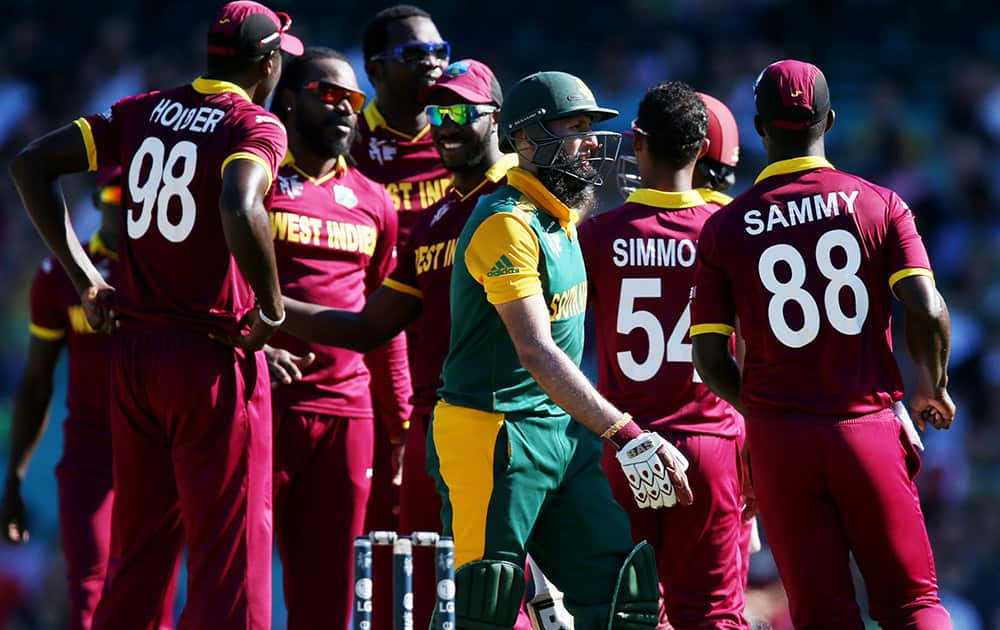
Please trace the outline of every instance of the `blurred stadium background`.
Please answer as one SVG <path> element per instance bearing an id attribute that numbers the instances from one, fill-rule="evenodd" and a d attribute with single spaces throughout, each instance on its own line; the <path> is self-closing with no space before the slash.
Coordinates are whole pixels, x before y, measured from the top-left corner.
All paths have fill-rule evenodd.
<path id="1" fill-rule="evenodd" d="M 1000 404 L 1000 216 L 996 212 L 1000 191 L 1000 4 L 959 0 L 924 3 L 860 0 L 789 2 L 778 0 L 510 0 L 500 3 L 462 3 L 428 0 L 416 3 L 430 11 L 457 58 L 475 57 L 491 65 L 505 86 L 536 70 L 559 69 L 579 74 L 591 84 L 600 101 L 624 112 L 610 127 L 623 131 L 647 86 L 664 79 L 683 80 L 729 104 L 742 130 L 742 154 L 735 193 L 747 188 L 764 164 L 762 150 L 752 128 L 752 84 L 757 72 L 771 61 L 792 56 L 819 64 L 829 79 L 837 124 L 827 139 L 832 163 L 894 189 L 913 207 L 929 248 L 939 284 L 951 308 L 953 329 L 952 390 L 960 412 L 951 432 L 928 434 L 919 484 L 937 561 L 943 597 L 959 630 L 1000 630 L 1000 420 L 993 415 Z M 189 81 L 201 71 L 206 27 L 216 4 L 189 1 L 56 3 L 33 0 L 3 0 L 0 45 L 0 223 L 2 283 L 0 303 L 0 464 L 6 469 L 12 395 L 23 366 L 28 337 L 28 290 L 34 270 L 47 252 L 25 216 L 5 169 L 12 155 L 29 140 L 84 113 L 101 111 L 122 96 Z M 65 586 L 58 542 L 54 466 L 60 456 L 65 376 L 62 372 L 52 407 L 50 428 L 34 460 L 24 490 L 34 537 L 26 547 L 0 546 L 0 629 L 61 628 Z M 277 0 L 269 5 L 294 16 L 294 31 L 309 45 L 327 45 L 349 53 L 370 98 L 360 56 L 360 36 L 366 20 L 387 3 Z M 749 606 L 758 628 L 787 629 L 780 584 L 766 553 L 753 556 Z M 78 231 L 89 235 L 99 223 L 90 203 L 91 175 L 64 181 Z M 275 628 L 284 627 L 279 585 L 275 589 Z M 604 208 L 619 200 L 611 183 L 603 190 Z"/>

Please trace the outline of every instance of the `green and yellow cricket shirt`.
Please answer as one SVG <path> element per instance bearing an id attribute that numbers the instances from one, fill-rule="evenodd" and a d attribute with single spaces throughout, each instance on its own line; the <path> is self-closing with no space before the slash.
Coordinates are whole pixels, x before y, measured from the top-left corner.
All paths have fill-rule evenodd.
<path id="1" fill-rule="evenodd" d="M 441 398 L 449 404 L 489 412 L 524 412 L 542 416 L 565 415 L 521 365 L 513 343 L 494 306 L 541 293 L 547 302 L 554 341 L 578 365 L 581 359 L 584 337 L 584 316 L 587 299 L 586 272 L 576 232 L 577 214 L 554 196 L 534 175 L 518 167 L 508 171 L 508 184 L 480 200 L 459 237 L 451 281 L 451 322 L 450 346 L 442 376 Z"/>

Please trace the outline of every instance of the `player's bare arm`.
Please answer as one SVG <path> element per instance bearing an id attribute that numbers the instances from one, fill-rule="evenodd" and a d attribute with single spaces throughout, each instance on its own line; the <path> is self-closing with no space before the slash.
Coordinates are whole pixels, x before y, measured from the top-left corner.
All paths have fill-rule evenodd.
<path id="1" fill-rule="evenodd" d="M 512 340 L 521 363 L 553 401 L 589 430 L 598 435 L 611 435 L 627 416 L 602 396 L 573 362 L 554 342 L 551 333 L 548 308 L 541 293 L 495 306 Z M 685 464 L 674 460 L 680 453 L 666 452 L 663 462 L 670 474 L 678 498 L 683 505 L 691 505 L 693 498 L 684 470 Z"/>
<path id="2" fill-rule="evenodd" d="M 286 319 L 281 329 L 306 341 L 344 348 L 365 354 L 384 344 L 420 317 L 421 301 L 416 297 L 382 286 L 369 297 L 363 310 L 358 312 L 330 308 L 283 297 Z"/>
<path id="3" fill-rule="evenodd" d="M 947 367 L 950 350 L 950 317 L 946 303 L 935 287 L 933 279 L 926 276 L 911 276 L 900 280 L 893 286 L 893 292 L 905 308 L 904 327 L 907 347 L 918 370 L 917 384 L 910 403 L 912 415 L 922 431 L 929 421 L 936 429 L 948 429 L 955 418 L 956 409 L 947 390 L 948 379 Z"/>
<path id="4" fill-rule="evenodd" d="M 741 374 L 736 359 L 730 351 L 730 336 L 716 333 L 707 333 L 692 336 L 692 356 L 695 368 L 706 386 L 743 414 L 746 414 L 738 398 L 741 385 Z"/>
<path id="5" fill-rule="evenodd" d="M 253 289 L 259 305 L 259 313 L 253 313 L 251 331 L 246 336 L 234 339 L 236 344 L 249 350 L 259 350 L 276 330 L 284 316 L 270 227 L 264 200 L 269 184 L 268 175 L 263 167 L 251 160 L 234 160 L 224 170 L 219 203 L 223 228 L 227 244 L 243 274 Z"/>
<path id="6" fill-rule="evenodd" d="M 37 139 L 22 150 L 12 161 L 9 171 L 29 216 L 47 245 L 63 266 L 81 298 L 82 305 L 91 326 L 97 331 L 112 332 L 115 318 L 106 305 L 113 289 L 103 278 L 83 249 L 72 225 L 58 178 L 63 174 L 86 171 L 88 167 L 87 150 L 77 126 L 70 124 Z"/>
<path id="7" fill-rule="evenodd" d="M 29 346 L 27 364 L 15 395 L 11 427 L 11 445 L 8 468 L 0 505 L 0 524 L 3 528 L 3 535 L 7 541 L 14 543 L 28 542 L 29 532 L 25 516 L 25 509 L 20 492 L 21 484 L 26 474 L 30 459 L 44 432 L 48 418 L 48 410 L 53 388 L 53 377 L 60 353 L 65 344 L 64 340 L 49 341 L 32 336 Z"/>

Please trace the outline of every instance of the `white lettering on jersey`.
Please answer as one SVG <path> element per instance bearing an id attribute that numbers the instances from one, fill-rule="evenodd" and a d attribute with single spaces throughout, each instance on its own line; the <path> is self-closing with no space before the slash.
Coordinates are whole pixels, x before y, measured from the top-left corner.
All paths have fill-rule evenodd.
<path id="1" fill-rule="evenodd" d="M 149 118 L 150 122 L 156 123 L 172 129 L 173 131 L 188 130 L 199 133 L 213 133 L 217 125 L 227 113 L 223 110 L 210 107 L 202 107 L 186 108 L 181 103 L 166 99 L 161 99 L 154 107 Z"/>
<path id="2" fill-rule="evenodd" d="M 619 238 L 612 241 L 613 263 L 618 267 L 633 266 L 631 267 L 690 267 L 695 263 L 696 242 L 689 239 L 639 238 Z"/>
<path id="3" fill-rule="evenodd" d="M 802 197 L 797 200 L 789 200 L 783 205 L 779 203 L 772 203 L 766 212 L 756 209 L 749 210 L 744 214 L 745 232 L 750 235 L 758 235 L 779 228 L 787 228 L 838 216 L 842 213 L 851 214 L 855 213 L 855 204 L 859 191 L 855 190 L 850 192 L 838 191 Z"/>

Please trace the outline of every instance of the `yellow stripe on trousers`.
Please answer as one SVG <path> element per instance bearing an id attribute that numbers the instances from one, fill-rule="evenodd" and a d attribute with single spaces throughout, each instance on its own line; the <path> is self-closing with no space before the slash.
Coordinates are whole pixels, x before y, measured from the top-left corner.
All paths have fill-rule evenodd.
<path id="1" fill-rule="evenodd" d="M 504 423 L 504 415 L 451 405 L 441 400 L 436 406 L 433 419 L 433 439 L 439 462 L 439 473 L 448 489 L 452 513 L 452 527 L 455 545 L 455 568 L 484 557 L 488 507 L 493 490 L 494 456 L 497 437 Z"/>

